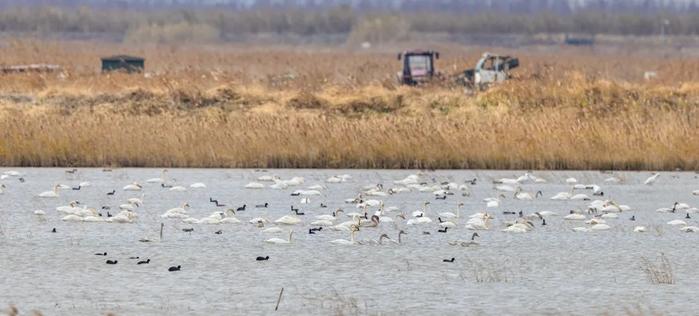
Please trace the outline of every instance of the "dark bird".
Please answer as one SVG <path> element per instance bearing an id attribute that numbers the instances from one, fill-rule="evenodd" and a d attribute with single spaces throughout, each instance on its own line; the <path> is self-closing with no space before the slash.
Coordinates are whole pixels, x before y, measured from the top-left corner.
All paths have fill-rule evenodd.
<path id="1" fill-rule="evenodd" d="M 327 208 L 327 205 L 323 203 L 320 203 L 320 207 L 323 208 Z"/>
<path id="2" fill-rule="evenodd" d="M 506 215 L 514 215 L 517 213 L 513 211 L 503 211 L 503 214 Z"/>
<path id="3" fill-rule="evenodd" d="M 296 215 L 301 216 L 305 215 L 305 213 L 297 211 L 299 210 L 297 209 L 298 210 L 294 210 L 294 211 Z"/>
<path id="4" fill-rule="evenodd" d="M 177 267 L 173 266 L 169 267 L 168 271 L 172 272 L 176 271 L 180 271 L 181 267 L 180 265 L 176 266 Z"/>
<path id="5" fill-rule="evenodd" d="M 688 214 L 690 213 L 686 213 L 685 219 L 691 219 L 690 215 Z"/>
<path id="6" fill-rule="evenodd" d="M 150 259 L 145 260 L 139 261 L 136 263 L 139 265 L 145 264 L 149 264 L 150 263 Z"/>
<path id="7" fill-rule="evenodd" d="M 300 196 L 300 193 L 298 192 L 295 192 L 291 193 L 291 196 Z"/>
<path id="8" fill-rule="evenodd" d="M 26 180 L 22 177 L 20 177 L 18 178 L 19 182 L 24 183 L 25 181 Z"/>
<path id="9" fill-rule="evenodd" d="M 298 208 L 294 208 L 294 207 L 292 204 L 290 207 L 291 212 L 295 212 L 299 210 Z"/>
<path id="10" fill-rule="evenodd" d="M 81 186 L 79 185 L 76 187 L 72 187 L 72 190 L 77 190 L 75 191 L 81 190 Z"/>
<path id="11" fill-rule="evenodd" d="M 264 204 L 256 205 L 256 208 L 267 208 L 269 204 L 270 203 L 265 202 Z"/>
<path id="12" fill-rule="evenodd" d="M 183 228 L 182 231 L 185 232 L 190 232 L 194 231 L 194 228 Z"/>
<path id="13" fill-rule="evenodd" d="M 440 196 L 436 196 L 435 199 L 438 200 L 446 200 L 447 196 L 448 195 L 442 195 Z"/>
<path id="14" fill-rule="evenodd" d="M 69 174 L 73 174 L 77 172 L 78 170 L 74 168 L 75 169 L 66 170 L 65 172 Z"/>
<path id="15" fill-rule="evenodd" d="M 51 232 L 54 233 L 56 233 L 56 231 L 57 233 L 56 228 L 53 228 Z"/>
<path id="16" fill-rule="evenodd" d="M 472 180 L 466 180 L 465 183 L 468 183 L 472 185 L 476 185 L 477 182 L 477 178 L 473 178 Z"/>
<path id="17" fill-rule="evenodd" d="M 256 259 L 256 261 L 265 261 L 269 260 L 269 256 L 261 257 L 263 256 L 258 256 Z"/>
<path id="18" fill-rule="evenodd" d="M 318 227 L 316 228 L 312 228 L 309 230 L 316 231 L 322 231 L 322 227 Z"/>
<path id="19" fill-rule="evenodd" d="M 547 225 L 545 219 L 542 219 L 542 226 L 543 226 Z"/>
<path id="20" fill-rule="evenodd" d="M 108 210 L 107 215 L 107 217 L 112 217 L 112 216 Z"/>
<path id="21" fill-rule="evenodd" d="M 245 211 L 246 209 L 246 204 L 245 204 L 241 207 L 239 207 L 235 210 L 239 212 L 240 211 Z"/>
<path id="22" fill-rule="evenodd" d="M 116 190 L 114 190 L 112 191 L 107 193 L 108 196 L 113 196 L 115 194 Z"/>
<path id="23" fill-rule="evenodd" d="M 631 221 L 635 221 L 636 219 L 634 214 L 630 219 Z"/>
<path id="24" fill-rule="evenodd" d="M 129 257 L 129 259 L 133 260 L 138 259 L 140 259 L 139 256 L 131 256 L 133 257 Z"/>
<path id="25" fill-rule="evenodd" d="M 114 265 L 117 264 L 118 261 L 116 260 L 106 260 L 106 264 Z"/>
<path id="26" fill-rule="evenodd" d="M 107 256 L 107 252 L 103 252 L 105 253 L 95 253 L 95 255 L 100 256 Z"/>
<path id="27" fill-rule="evenodd" d="M 437 231 L 441 233 L 446 233 L 449 227 L 444 227 L 443 229 L 439 230 Z"/>
<path id="28" fill-rule="evenodd" d="M 423 231 L 423 235 L 431 235 L 431 233 L 427 231 Z"/>
<path id="29" fill-rule="evenodd" d="M 112 208 L 109 206 L 102 206 L 101 209 L 104 210 L 109 210 Z"/>
<path id="30" fill-rule="evenodd" d="M 309 229 L 309 234 L 315 234 L 315 231 L 313 229 Z"/>
<path id="31" fill-rule="evenodd" d="M 443 262 L 454 262 L 455 260 L 455 258 L 453 257 L 450 259 L 443 259 Z"/>
<path id="32" fill-rule="evenodd" d="M 218 235 L 222 234 L 222 230 L 219 230 L 214 233 Z"/>

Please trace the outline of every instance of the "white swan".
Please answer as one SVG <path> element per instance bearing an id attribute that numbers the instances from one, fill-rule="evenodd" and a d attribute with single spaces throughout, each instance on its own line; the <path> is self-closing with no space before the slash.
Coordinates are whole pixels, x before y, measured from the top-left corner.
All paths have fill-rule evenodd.
<path id="1" fill-rule="evenodd" d="M 565 182 L 568 184 L 574 184 L 578 182 L 576 178 L 572 177 L 570 177 L 565 180 Z"/>
<path id="2" fill-rule="evenodd" d="M 262 189 L 266 186 L 264 184 L 257 182 L 251 182 L 246 185 L 245 186 L 246 189 Z"/>
<path id="3" fill-rule="evenodd" d="M 572 213 L 563 217 L 564 220 L 585 220 L 586 218 L 586 216 L 581 214 L 576 213 Z"/>
<path id="4" fill-rule="evenodd" d="M 291 215 L 286 215 L 282 217 L 274 221 L 274 222 L 278 224 L 293 225 L 300 223 L 301 221 L 299 218 Z"/>
<path id="5" fill-rule="evenodd" d="M 355 226 L 352 226 L 350 230 L 350 240 L 340 239 L 338 239 L 330 241 L 330 243 L 340 245 L 353 245 L 357 244 L 355 240 L 355 233 L 360 230 Z"/>
<path id="6" fill-rule="evenodd" d="M 183 192 L 187 191 L 186 187 L 182 186 L 174 186 L 170 188 L 169 187 L 168 191 L 175 192 Z"/>
<path id="7" fill-rule="evenodd" d="M 134 183 L 124 186 L 123 189 L 125 191 L 139 191 L 143 188 L 142 187 L 139 183 L 135 182 Z"/>
<path id="8" fill-rule="evenodd" d="M 311 226 L 333 226 L 334 224 L 332 221 L 328 220 L 317 220 L 310 223 Z"/>
<path id="9" fill-rule="evenodd" d="M 560 192 L 549 199 L 554 200 L 569 200 L 572 196 L 573 195 L 569 192 Z"/>
<path id="10" fill-rule="evenodd" d="M 43 198 L 55 198 L 59 197 L 58 190 L 59 186 L 58 185 L 54 186 L 54 187 L 52 191 L 46 191 L 39 194 L 38 193 L 38 197 Z"/>
<path id="11" fill-rule="evenodd" d="M 35 215 L 41 216 L 46 215 L 45 211 L 41 210 L 36 210 L 32 213 Z"/>
<path id="12" fill-rule="evenodd" d="M 459 218 L 460 218 L 460 210 L 464 205 L 464 203 L 460 203 L 457 205 L 456 214 L 455 214 L 452 212 L 442 212 L 438 214 L 441 217 L 446 219 Z"/>
<path id="13" fill-rule="evenodd" d="M 635 226 L 633 230 L 634 232 L 638 232 L 638 233 L 642 232 L 646 232 L 647 230 L 647 228 L 643 226 Z"/>
<path id="14" fill-rule="evenodd" d="M 272 238 L 265 240 L 265 242 L 273 244 L 291 244 L 293 232 L 291 229 L 289 232 L 288 240 L 286 240 L 279 238 Z"/>
<path id="15" fill-rule="evenodd" d="M 647 178 L 644 182 L 645 185 L 651 185 L 656 182 L 658 178 L 661 175 L 658 173 L 654 173 L 651 177 Z"/>
<path id="16" fill-rule="evenodd" d="M 685 232 L 699 232 L 699 227 L 695 226 L 685 226 L 679 229 L 682 231 Z"/>
<path id="17" fill-rule="evenodd" d="M 206 184 L 199 182 L 195 183 L 194 183 L 190 185 L 190 188 L 197 189 L 203 188 L 207 188 Z"/>
<path id="18" fill-rule="evenodd" d="M 183 219 L 188 217 L 186 208 L 188 208 L 190 204 L 186 203 L 182 203 L 184 204 L 180 207 L 170 209 L 161 215 L 162 218 L 179 218 Z"/>
<path id="19" fill-rule="evenodd" d="M 598 231 L 603 230 L 607 230 L 611 228 L 609 225 L 601 223 L 602 224 L 596 224 L 590 227 L 590 230 Z"/>
<path id="20" fill-rule="evenodd" d="M 161 177 L 157 178 L 151 178 L 146 180 L 147 183 L 163 183 L 165 182 L 166 174 L 168 171 L 167 169 L 163 169 L 161 172 Z"/>
<path id="21" fill-rule="evenodd" d="M 677 226 L 681 225 L 685 225 L 686 227 L 687 223 L 685 221 L 681 220 L 673 220 L 666 223 L 669 225 Z"/>
<path id="22" fill-rule="evenodd" d="M 694 190 L 693 192 L 692 190 L 692 194 L 696 196 L 699 196 L 699 190 Z"/>
<path id="23" fill-rule="evenodd" d="M 66 216 L 61 219 L 63 221 L 68 221 L 79 222 L 83 220 L 83 218 L 77 215 L 71 214 Z"/>
<path id="24" fill-rule="evenodd" d="M 264 233 L 279 233 L 283 231 L 280 227 L 276 227 L 276 226 L 274 227 L 267 228 L 261 231 Z"/>

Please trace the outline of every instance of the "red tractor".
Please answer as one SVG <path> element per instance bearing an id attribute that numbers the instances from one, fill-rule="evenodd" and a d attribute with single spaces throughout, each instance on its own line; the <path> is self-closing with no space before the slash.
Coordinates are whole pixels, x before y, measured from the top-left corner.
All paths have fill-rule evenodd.
<path id="1" fill-rule="evenodd" d="M 412 51 L 406 51 L 398 54 L 398 60 L 403 60 L 403 70 L 397 74 L 398 80 L 401 84 L 412 85 L 416 85 L 430 81 L 438 74 L 435 69 L 434 61 L 439 58 L 439 53 L 435 51 L 428 51 L 414 50 Z"/>

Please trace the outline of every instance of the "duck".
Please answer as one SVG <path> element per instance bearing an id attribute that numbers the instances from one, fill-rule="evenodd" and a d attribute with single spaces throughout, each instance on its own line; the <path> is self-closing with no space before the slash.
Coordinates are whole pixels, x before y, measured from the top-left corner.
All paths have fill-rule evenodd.
<path id="1" fill-rule="evenodd" d="M 261 257 L 263 256 L 258 256 L 256 259 L 256 261 L 268 261 L 270 257 L 269 256 Z"/>
<path id="2" fill-rule="evenodd" d="M 148 259 L 146 260 L 139 261 L 138 260 L 137 265 L 148 264 L 150 263 L 150 259 Z"/>
<path id="3" fill-rule="evenodd" d="M 113 260 L 107 259 L 105 263 L 109 265 L 114 265 L 118 263 L 118 261 L 117 260 Z"/>
<path id="4" fill-rule="evenodd" d="M 168 271 L 171 272 L 179 271 L 181 270 L 181 266 L 179 265 L 177 266 L 172 266 L 168 268 Z"/>
<path id="5" fill-rule="evenodd" d="M 443 262 L 447 262 L 451 263 L 455 261 L 455 258 L 453 257 L 450 259 L 443 259 Z"/>

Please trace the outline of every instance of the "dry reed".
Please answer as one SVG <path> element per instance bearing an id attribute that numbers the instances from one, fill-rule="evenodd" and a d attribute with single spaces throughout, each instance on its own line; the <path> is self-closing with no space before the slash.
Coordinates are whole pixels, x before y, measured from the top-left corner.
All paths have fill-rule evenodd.
<path id="1" fill-rule="evenodd" d="M 683 59 L 640 55 L 626 56 L 630 66 L 618 67 L 619 59 L 601 60 L 593 55 L 566 50 L 538 55 L 520 52 L 525 63 L 513 81 L 477 95 L 466 95 L 459 87 L 448 83 L 420 88 L 397 87 L 392 79 L 398 64 L 388 52 L 357 53 L 340 49 L 320 48 L 316 52 L 280 47 L 234 50 L 232 46 L 211 47 L 203 46 L 185 52 L 177 48 L 137 46 L 147 57 L 147 75 L 99 74 L 94 70 L 97 57 L 122 46 L 111 44 L 97 46 L 92 43 L 41 43 L 20 41 L 0 50 L 0 63 L 55 62 L 64 65 L 63 73 L 7 75 L 0 78 L 0 166 L 251 167 L 310 168 L 453 168 L 516 169 L 672 169 L 699 170 L 699 63 Z M 446 72 L 466 68 L 465 60 L 476 61 L 476 51 L 445 45 L 446 55 L 439 65 Z M 658 79 L 649 83 L 639 79 L 644 68 L 658 69 Z"/>
<path id="2" fill-rule="evenodd" d="M 668 258 L 661 252 L 658 263 L 653 263 L 648 259 L 644 257 L 641 258 L 641 270 L 645 273 L 649 280 L 653 284 L 675 284 L 674 276 L 671 264 Z"/>

